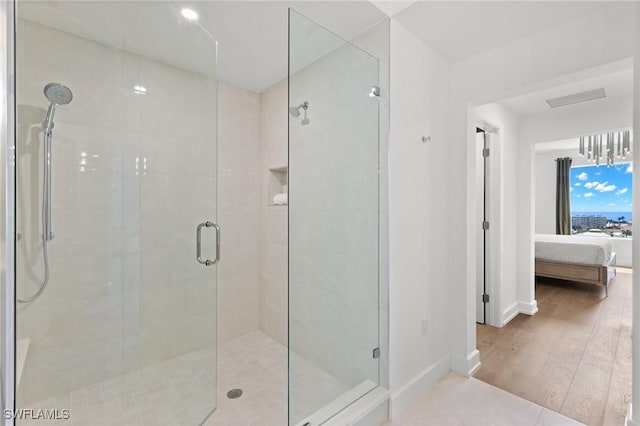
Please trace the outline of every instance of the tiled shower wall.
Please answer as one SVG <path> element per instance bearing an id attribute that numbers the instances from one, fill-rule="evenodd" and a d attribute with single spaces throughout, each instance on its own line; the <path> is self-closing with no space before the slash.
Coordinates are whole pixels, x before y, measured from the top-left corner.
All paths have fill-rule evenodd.
<path id="1" fill-rule="evenodd" d="M 268 205 L 268 196 L 269 168 L 287 165 L 288 158 L 287 109 L 287 81 L 283 80 L 261 93 L 260 128 L 261 141 L 260 196 L 260 301 L 260 330 L 283 345 L 287 346 L 287 287 L 288 239 L 287 206 Z"/>
<path id="2" fill-rule="evenodd" d="M 218 220 L 221 227 L 222 245 L 221 261 L 218 267 L 218 340 L 225 340 L 258 330 L 259 304 L 259 269 L 260 205 L 259 199 L 260 191 L 260 95 L 225 83 L 219 82 L 218 175 Z"/>
<path id="3" fill-rule="evenodd" d="M 261 125 L 260 130 L 262 159 L 260 249 L 260 330 L 281 343 L 287 345 L 287 311 L 288 221 L 286 208 L 267 205 L 267 185 L 270 167 L 286 164 L 288 157 L 288 115 L 284 107 L 288 103 L 287 80 L 283 80 L 261 93 Z M 317 330 L 323 330 L 324 339 L 308 340 L 298 334 L 298 342 L 304 342 L 303 347 L 293 348 L 321 368 L 348 382 L 355 383 L 370 374 L 372 380 L 377 381 L 375 373 L 363 374 L 361 360 L 364 356 L 354 357 L 347 356 L 356 351 L 352 346 L 360 336 L 352 339 L 341 334 L 345 324 L 330 316 L 322 317 L 313 314 L 313 302 L 337 305 L 338 301 L 328 302 L 328 297 L 335 297 L 327 287 L 332 284 L 317 279 L 313 274 L 328 276 L 332 275 L 325 262 L 323 271 L 309 268 L 310 275 L 308 283 L 315 283 L 306 289 L 310 292 L 308 322 L 294 331 L 312 337 Z M 380 58 L 380 82 L 383 92 L 383 98 L 380 102 L 380 138 L 386 138 L 388 130 L 388 92 L 389 32 L 388 22 L 383 22 L 357 37 L 352 43 Z M 337 81 L 321 89 L 316 86 L 325 78 L 320 64 L 324 61 L 341 61 L 340 52 L 334 52 L 298 73 L 304 77 L 307 89 L 298 89 L 298 93 L 306 93 L 309 97 L 318 96 L 318 91 L 345 90 L 339 83 L 340 76 L 336 76 Z M 299 120 L 293 120 L 296 131 L 318 134 L 331 129 L 321 127 L 326 123 L 343 122 L 346 117 L 331 117 L 329 111 L 316 102 L 310 107 L 309 114 L 312 123 L 308 126 L 300 127 Z M 333 160 L 325 164 L 337 163 L 345 159 L 344 147 L 358 138 L 359 123 L 345 122 L 336 136 L 344 144 L 327 153 Z M 335 183 L 334 191 L 341 191 L 339 183 L 329 170 L 325 175 L 319 174 L 315 181 L 307 182 L 310 193 L 324 192 L 322 180 Z M 339 213 L 343 207 L 338 203 L 308 213 L 307 220 L 312 221 L 332 212 Z M 386 306 L 386 281 L 379 281 L 383 288 L 380 302 L 382 307 Z M 363 300 L 353 300 L 354 313 Z M 344 138 L 350 126 L 355 134 Z M 370 265 L 369 270 L 374 273 L 378 271 L 376 265 Z M 296 319 L 306 316 L 298 310 Z M 387 336 L 386 326 L 379 336 Z M 378 312 L 369 312 L 368 315 L 377 316 Z M 335 360 L 343 355 L 348 359 Z M 295 175 L 291 184 L 296 186 Z M 315 143 L 320 143 L 321 138 L 316 138 Z M 382 241 L 386 241 L 385 236 L 381 235 Z M 369 349 L 367 345 L 359 345 L 365 348 Z M 385 194 L 384 187 L 379 189 Z M 357 115 L 357 110 L 350 117 Z M 322 111 L 325 115 L 319 116 Z"/>
<path id="4" fill-rule="evenodd" d="M 345 44 L 293 75 L 290 82 L 291 102 L 296 103 L 309 102 L 310 125 L 302 126 L 299 120 L 293 120 L 290 126 L 290 239 L 290 284 L 290 349 L 339 379 L 351 388 L 367 379 L 378 383 L 378 361 L 371 356 L 378 343 L 378 99 L 367 96 L 371 87 L 379 84 L 377 62 L 351 45 Z M 304 49 L 299 41 L 298 50 Z"/>

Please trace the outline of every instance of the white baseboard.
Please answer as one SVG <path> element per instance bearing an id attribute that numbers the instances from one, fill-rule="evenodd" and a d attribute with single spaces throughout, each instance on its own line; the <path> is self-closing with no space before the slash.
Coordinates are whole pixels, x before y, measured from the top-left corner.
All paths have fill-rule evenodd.
<path id="1" fill-rule="evenodd" d="M 465 376 L 470 377 L 473 373 L 480 365 L 479 351 L 476 349 L 469 354 L 465 357 L 453 356 L 451 358 L 451 369 L 455 372 Z"/>
<path id="2" fill-rule="evenodd" d="M 503 327 L 511 321 L 519 312 L 519 303 L 515 302 L 502 313 L 502 317 L 500 321 L 499 328 Z"/>
<path id="3" fill-rule="evenodd" d="M 451 359 L 448 355 L 426 369 L 421 373 L 391 395 L 389 411 L 391 420 L 397 417 L 403 412 L 415 401 L 423 394 L 434 384 L 448 373 L 451 368 Z"/>
<path id="4" fill-rule="evenodd" d="M 518 302 L 518 312 L 528 315 L 535 315 L 538 311 L 537 302 L 538 301 L 534 300 L 531 302 Z"/>
<path id="5" fill-rule="evenodd" d="M 479 362 L 469 371 L 468 376 L 471 377 L 472 377 L 476 371 L 480 368 L 481 364 L 481 362 Z"/>

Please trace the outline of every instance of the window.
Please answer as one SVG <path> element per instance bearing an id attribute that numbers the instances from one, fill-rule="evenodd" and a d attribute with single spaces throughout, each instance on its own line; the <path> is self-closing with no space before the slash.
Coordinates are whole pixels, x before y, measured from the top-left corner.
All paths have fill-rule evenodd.
<path id="1" fill-rule="evenodd" d="M 590 229 L 599 229 L 613 236 L 620 237 L 631 237 L 632 209 L 632 163 L 619 163 L 612 166 L 597 166 L 593 165 L 572 167 L 570 176 L 571 190 L 572 227 L 574 233 L 585 232 Z"/>

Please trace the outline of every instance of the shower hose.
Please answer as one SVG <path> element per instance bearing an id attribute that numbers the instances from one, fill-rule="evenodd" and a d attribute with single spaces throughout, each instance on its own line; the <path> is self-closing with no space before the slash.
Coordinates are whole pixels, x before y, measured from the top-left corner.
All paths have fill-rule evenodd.
<path id="1" fill-rule="evenodd" d="M 35 294 L 25 299 L 16 298 L 19 303 L 28 303 L 38 298 L 46 288 L 49 280 L 49 270 L 48 251 L 47 247 L 48 243 L 45 233 L 46 232 L 45 223 L 47 219 L 45 213 L 45 206 L 47 206 L 50 201 L 48 198 L 46 189 L 49 184 L 49 174 L 46 169 L 51 166 L 49 164 L 49 159 L 46 154 L 50 151 L 46 148 L 51 144 L 51 131 L 45 131 L 44 138 L 45 147 L 44 150 L 44 175 L 43 179 L 42 216 L 42 237 L 43 249 L 44 271 L 44 278 L 41 286 Z"/>

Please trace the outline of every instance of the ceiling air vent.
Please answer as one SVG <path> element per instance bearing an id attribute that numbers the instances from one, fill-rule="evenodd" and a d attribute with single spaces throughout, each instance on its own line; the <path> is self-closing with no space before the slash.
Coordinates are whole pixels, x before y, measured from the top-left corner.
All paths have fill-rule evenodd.
<path id="1" fill-rule="evenodd" d="M 551 108 L 554 108 L 569 105 L 602 98 L 606 98 L 606 95 L 603 87 L 598 89 L 592 90 L 561 97 L 545 100 Z"/>

